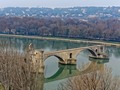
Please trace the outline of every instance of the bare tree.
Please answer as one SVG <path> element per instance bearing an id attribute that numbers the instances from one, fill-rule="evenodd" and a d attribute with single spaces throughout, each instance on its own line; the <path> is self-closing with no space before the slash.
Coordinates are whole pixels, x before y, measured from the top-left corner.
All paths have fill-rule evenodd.
<path id="1" fill-rule="evenodd" d="M 59 90 L 120 90 L 120 84 L 119 86 L 120 80 L 120 78 L 117 76 L 113 76 L 110 68 L 105 68 L 105 70 L 103 71 L 95 71 L 85 74 L 77 76 L 70 78 L 65 82 L 59 84 L 58 89 Z"/>
<path id="2" fill-rule="evenodd" d="M 2 84 L 2 86 L 3 86 L 5 90 L 43 90 L 43 86 L 44 78 L 43 73 L 39 73 L 39 71 L 37 70 L 34 72 L 33 71 L 33 66 L 31 54 L 30 56 L 27 51 L 27 53 L 21 53 L 8 45 L 7 44 L 9 43 L 3 42 L 1 43 L 0 44 L 0 84 Z M 37 69 L 40 67 L 39 64 L 36 64 Z"/>

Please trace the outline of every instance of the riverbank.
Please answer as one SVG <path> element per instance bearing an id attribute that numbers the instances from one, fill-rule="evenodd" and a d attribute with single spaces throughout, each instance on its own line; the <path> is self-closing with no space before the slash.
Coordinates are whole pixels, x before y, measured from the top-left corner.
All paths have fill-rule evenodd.
<path id="1" fill-rule="evenodd" d="M 104 41 L 100 41 L 92 40 L 91 41 L 87 40 L 73 39 L 66 38 L 68 39 L 64 38 L 60 38 L 50 37 L 44 37 L 36 36 L 32 36 L 18 35 L 4 34 L 0 34 L 0 36 L 9 37 L 23 38 L 27 38 L 38 39 L 51 40 L 63 41 L 76 42 L 80 43 L 78 42 L 91 43 L 103 45 L 110 46 L 115 46 L 120 47 L 120 43 L 116 42 L 118 43 L 113 43 Z"/>

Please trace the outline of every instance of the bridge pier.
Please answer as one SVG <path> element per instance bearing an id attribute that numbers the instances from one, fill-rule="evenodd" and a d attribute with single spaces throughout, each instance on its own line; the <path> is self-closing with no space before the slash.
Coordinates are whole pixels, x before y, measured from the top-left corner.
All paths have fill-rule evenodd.
<path id="1" fill-rule="evenodd" d="M 76 63 L 76 59 L 72 58 L 68 58 L 70 59 L 66 59 L 63 61 L 59 61 L 60 64 L 71 65 L 75 65 Z"/>

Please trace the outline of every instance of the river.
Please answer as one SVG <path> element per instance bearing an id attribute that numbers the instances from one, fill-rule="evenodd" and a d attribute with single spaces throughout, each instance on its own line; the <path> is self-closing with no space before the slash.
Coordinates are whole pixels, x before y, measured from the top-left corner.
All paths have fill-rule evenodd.
<path id="1" fill-rule="evenodd" d="M 111 72 L 115 75 L 120 75 L 120 47 L 110 46 L 109 46 L 105 48 L 106 53 L 109 55 L 109 60 L 106 61 L 102 60 L 89 60 L 88 56 L 89 56 L 90 53 L 87 51 L 86 50 L 81 52 L 80 53 L 76 58 L 77 58 L 77 65 L 68 65 L 70 66 L 64 65 L 65 66 L 58 64 L 59 59 L 53 56 L 52 56 L 48 58 L 47 59 L 44 63 L 45 65 L 45 69 L 44 73 L 46 80 L 45 78 L 44 86 L 44 90 L 53 90 L 57 89 L 57 88 L 60 83 L 65 81 L 67 77 L 72 77 L 78 74 L 78 72 L 87 73 L 87 71 L 91 63 L 94 62 L 98 64 L 98 66 L 105 65 L 111 68 L 113 72 Z M 23 52 L 30 43 L 33 43 L 34 48 L 37 49 L 43 49 L 45 52 L 50 51 L 62 50 L 66 49 L 82 47 L 95 45 L 99 45 L 97 44 L 88 43 L 82 42 L 82 43 L 63 41 L 45 40 L 36 39 L 26 38 L 7 37 L 2 37 L 1 35 L 0 39 L 1 43 L 2 41 L 6 41 L 9 44 L 14 48 L 20 51 L 21 52 Z M 81 68 L 83 68 L 83 64 L 85 65 L 84 69 Z"/>

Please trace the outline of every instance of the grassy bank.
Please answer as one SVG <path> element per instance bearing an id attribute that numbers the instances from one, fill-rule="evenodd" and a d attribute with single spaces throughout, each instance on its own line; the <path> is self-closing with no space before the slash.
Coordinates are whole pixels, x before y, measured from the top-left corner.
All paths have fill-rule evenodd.
<path id="1" fill-rule="evenodd" d="M 62 38 L 50 37 L 46 37 L 36 36 L 32 36 L 18 35 L 4 34 L 0 34 L 0 36 L 9 37 L 23 38 L 28 38 L 37 39 L 50 40 L 64 41 L 75 42 L 79 42 L 77 43 L 81 42 L 90 43 L 100 44 L 108 46 L 116 46 L 120 47 L 120 43 L 118 42 L 110 42 L 95 40 L 88 40 L 76 39 L 72 38 L 74 39 L 66 38 Z"/>

